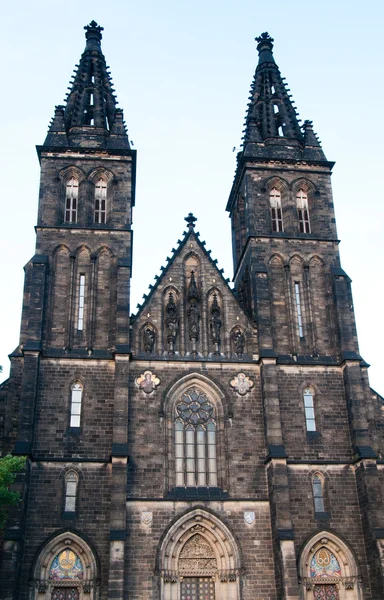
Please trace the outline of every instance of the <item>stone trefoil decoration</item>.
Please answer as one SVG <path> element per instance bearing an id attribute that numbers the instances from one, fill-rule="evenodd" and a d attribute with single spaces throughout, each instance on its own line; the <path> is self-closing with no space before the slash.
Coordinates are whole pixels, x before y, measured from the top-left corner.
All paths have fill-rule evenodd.
<path id="1" fill-rule="evenodd" d="M 160 384 L 160 379 L 154 374 L 148 370 L 136 378 L 136 383 L 139 388 L 146 393 L 149 394 L 155 390 Z"/>
<path id="2" fill-rule="evenodd" d="M 190 283 L 188 291 L 188 299 L 189 307 L 187 312 L 188 318 L 188 324 L 189 338 L 192 343 L 192 354 L 195 355 L 197 354 L 197 342 L 199 339 L 199 329 L 200 313 L 198 304 L 199 302 L 199 296 L 196 283 L 194 271 L 192 269 Z"/>
<path id="3" fill-rule="evenodd" d="M 240 359 L 244 352 L 244 350 L 245 340 L 244 335 L 241 329 L 236 329 L 233 333 L 232 337 L 233 343 L 234 351 Z"/>
<path id="4" fill-rule="evenodd" d="M 169 347 L 169 354 L 174 354 L 174 350 L 178 328 L 178 308 L 175 302 L 173 293 L 171 292 L 169 293 L 168 302 L 165 311 L 165 324 L 167 332 L 167 339 Z"/>
<path id="5" fill-rule="evenodd" d="M 153 512 L 149 511 L 142 511 L 140 516 L 142 524 L 148 526 L 152 524 L 153 518 Z"/>
<path id="6" fill-rule="evenodd" d="M 213 299 L 211 310 L 210 327 L 212 342 L 214 346 L 214 353 L 219 354 L 220 340 L 221 342 L 220 335 L 222 323 L 220 316 L 221 314 L 221 310 L 219 305 L 217 301 L 217 294 L 214 292 Z"/>
<path id="7" fill-rule="evenodd" d="M 156 336 L 155 331 L 149 326 L 144 327 L 143 338 L 144 351 L 150 354 L 152 354 L 154 349 L 155 338 Z"/>
<path id="8" fill-rule="evenodd" d="M 251 390 L 254 386 L 254 382 L 244 373 L 240 371 L 230 382 L 231 387 L 239 394 L 243 396 Z"/>

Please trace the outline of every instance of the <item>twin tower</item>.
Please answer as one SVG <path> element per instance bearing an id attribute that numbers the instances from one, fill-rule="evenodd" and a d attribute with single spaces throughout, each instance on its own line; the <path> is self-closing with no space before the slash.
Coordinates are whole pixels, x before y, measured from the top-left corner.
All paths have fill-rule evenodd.
<path id="1" fill-rule="evenodd" d="M 378 600 L 384 597 L 384 480 L 383 399 L 369 387 L 366 364 L 359 353 L 349 278 L 340 265 L 330 177 L 333 164 L 327 160 L 309 120 L 301 126 L 289 91 L 272 54 L 273 40 L 266 32 L 256 39 L 259 59 L 250 93 L 243 141 L 227 206 L 232 225 L 234 285 L 231 289 L 195 229 L 195 216 L 188 214 L 186 230 L 136 315 L 130 316 L 129 299 L 132 256 L 132 209 L 135 203 L 136 150 L 132 150 L 101 47 L 102 27 L 93 21 L 86 28 L 86 48 L 75 71 L 64 106 L 57 106 L 44 144 L 38 148 L 41 171 L 36 253 L 26 266 L 20 343 L 11 355 L 11 377 L 0 386 L 1 451 L 27 456 L 27 467 L 16 483 L 24 501 L 10 511 L 4 537 L 0 586 L 3 599 L 40 600 L 203 600 Z"/>

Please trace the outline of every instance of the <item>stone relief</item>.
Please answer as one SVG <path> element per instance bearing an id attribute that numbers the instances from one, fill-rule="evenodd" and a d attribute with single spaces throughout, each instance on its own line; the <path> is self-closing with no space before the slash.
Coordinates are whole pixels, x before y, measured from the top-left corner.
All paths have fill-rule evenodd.
<path id="1" fill-rule="evenodd" d="M 153 512 L 149 511 L 142 511 L 141 514 L 141 521 L 143 524 L 148 526 L 151 525 L 151 524 L 153 520 Z"/>
<path id="2" fill-rule="evenodd" d="M 237 355 L 239 357 L 243 356 L 244 350 L 245 340 L 244 335 L 241 329 L 237 329 L 233 332 L 232 337 L 232 339 L 234 351 Z"/>
<path id="3" fill-rule="evenodd" d="M 254 382 L 244 373 L 240 371 L 230 382 L 231 387 L 240 395 L 244 395 L 250 391 L 254 385 Z"/>
<path id="4" fill-rule="evenodd" d="M 169 351 L 173 353 L 178 329 L 178 321 L 179 317 L 177 304 L 175 302 L 173 292 L 169 292 L 168 302 L 165 309 L 165 325 L 167 332 L 167 339 L 169 346 Z"/>
<path id="5" fill-rule="evenodd" d="M 160 379 L 154 374 L 150 371 L 146 371 L 142 374 L 136 378 L 136 383 L 141 390 L 148 394 L 154 391 L 160 384 Z"/>
<path id="6" fill-rule="evenodd" d="M 245 511 L 244 514 L 244 519 L 245 523 L 250 525 L 254 523 L 255 521 L 255 512 L 253 511 Z"/>
<path id="7" fill-rule="evenodd" d="M 210 311 L 211 313 L 210 324 L 210 328 L 211 338 L 214 348 L 215 353 L 218 353 L 221 340 L 220 335 L 222 323 L 221 318 L 221 310 L 217 300 L 217 295 L 215 292 L 213 295 L 213 300 Z"/>
<path id="8" fill-rule="evenodd" d="M 155 340 L 156 335 L 154 330 L 151 327 L 147 326 L 144 328 L 143 337 L 143 341 L 144 351 L 151 354 L 153 353 Z"/>

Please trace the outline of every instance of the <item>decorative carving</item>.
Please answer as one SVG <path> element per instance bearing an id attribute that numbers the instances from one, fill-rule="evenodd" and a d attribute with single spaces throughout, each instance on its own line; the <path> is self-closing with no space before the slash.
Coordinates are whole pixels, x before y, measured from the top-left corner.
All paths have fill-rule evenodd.
<path id="1" fill-rule="evenodd" d="M 91 593 L 91 582 L 84 582 L 83 587 L 83 592 L 86 593 Z"/>
<path id="2" fill-rule="evenodd" d="M 219 574 L 219 578 L 220 582 L 232 582 L 236 581 L 237 577 L 237 572 L 235 571 L 220 571 Z"/>
<path id="3" fill-rule="evenodd" d="M 215 292 L 213 295 L 213 300 L 211 308 L 211 312 L 210 327 L 212 340 L 213 346 L 214 344 L 215 353 L 219 353 L 220 338 L 220 334 L 222 323 L 220 316 L 221 314 L 221 310 L 219 305 L 217 301 L 217 295 Z"/>
<path id="4" fill-rule="evenodd" d="M 36 584 L 37 589 L 38 593 L 46 593 L 48 588 L 48 583 L 43 581 L 37 581 Z"/>
<path id="5" fill-rule="evenodd" d="M 244 395 L 250 391 L 254 385 L 254 382 L 244 373 L 240 371 L 230 382 L 230 384 L 237 393 L 241 395 Z"/>
<path id="6" fill-rule="evenodd" d="M 200 312 L 198 307 L 199 297 L 195 277 L 194 271 L 192 269 L 190 283 L 188 291 L 188 297 L 189 307 L 187 313 L 188 318 L 189 338 L 192 342 L 192 354 L 196 354 L 196 343 L 199 338 L 199 328 Z"/>
<path id="7" fill-rule="evenodd" d="M 212 404 L 204 393 L 201 393 L 197 388 L 192 388 L 187 390 L 181 397 L 176 406 L 176 415 L 181 418 L 185 424 L 191 424 L 194 426 L 212 421 L 215 417 L 214 408 Z M 201 527 L 199 524 L 194 527 Z"/>
<path id="8" fill-rule="evenodd" d="M 244 522 L 250 525 L 254 523 L 255 521 L 255 512 L 253 511 L 245 511 L 244 514 Z"/>
<path id="9" fill-rule="evenodd" d="M 146 371 L 142 374 L 136 378 L 136 383 L 141 390 L 148 394 L 154 391 L 160 384 L 160 379 L 154 374 L 150 371 Z"/>
<path id="10" fill-rule="evenodd" d="M 179 563 L 179 567 L 180 573 L 211 573 L 217 570 L 217 563 L 213 549 L 203 536 L 198 533 L 190 538 L 185 544 L 180 554 Z"/>
<path id="11" fill-rule="evenodd" d="M 167 305 L 165 311 L 165 324 L 168 332 L 167 339 L 169 346 L 169 350 L 172 354 L 174 351 L 174 346 L 176 339 L 178 327 L 178 308 L 175 302 L 173 293 L 170 291 Z"/>
<path id="12" fill-rule="evenodd" d="M 143 337 L 143 341 L 144 351 L 150 354 L 154 353 L 153 352 L 155 340 L 156 335 L 154 330 L 149 326 L 144 327 Z"/>
<path id="13" fill-rule="evenodd" d="M 153 520 L 153 512 L 149 511 L 142 511 L 141 514 L 141 521 L 143 524 L 148 526 L 151 525 L 151 524 Z"/>
<path id="14" fill-rule="evenodd" d="M 178 576 L 176 572 L 170 571 L 163 571 L 162 574 L 164 582 L 172 583 L 176 583 L 178 580 Z"/>
<path id="15" fill-rule="evenodd" d="M 236 329 L 233 333 L 232 337 L 234 350 L 238 357 L 240 357 L 243 355 L 244 351 L 245 340 L 243 332 L 239 329 Z"/>

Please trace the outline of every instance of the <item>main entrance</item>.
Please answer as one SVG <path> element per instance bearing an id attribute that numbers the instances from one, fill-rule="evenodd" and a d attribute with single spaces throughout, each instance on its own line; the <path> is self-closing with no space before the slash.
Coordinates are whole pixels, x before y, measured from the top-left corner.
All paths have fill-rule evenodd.
<path id="1" fill-rule="evenodd" d="M 184 577 L 181 582 L 181 600 L 215 600 L 215 583 L 212 577 Z"/>

